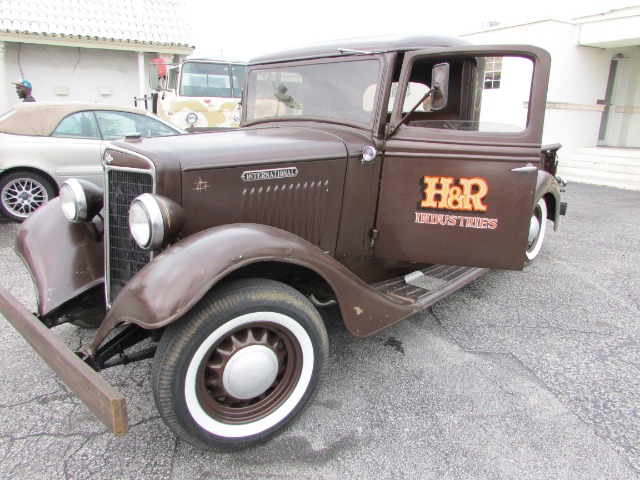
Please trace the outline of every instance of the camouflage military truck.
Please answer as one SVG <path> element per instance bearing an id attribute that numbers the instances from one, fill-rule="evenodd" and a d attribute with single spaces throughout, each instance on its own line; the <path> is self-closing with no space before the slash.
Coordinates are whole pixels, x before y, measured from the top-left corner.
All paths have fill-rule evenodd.
<path id="1" fill-rule="evenodd" d="M 557 145 L 541 146 L 550 60 L 547 51 L 531 46 L 505 45 L 474 46 L 454 37 L 416 36 L 337 41 L 254 58 L 248 65 L 240 128 L 196 135 L 153 138 L 132 137 L 111 143 L 104 155 L 105 190 L 83 181 L 68 179 L 59 195 L 24 222 L 16 238 L 16 249 L 31 272 L 38 298 L 37 314 L 31 314 L 6 291 L 0 288 L 0 310 L 66 383 L 116 435 L 128 431 L 125 400 L 98 372 L 130 362 L 152 359 L 151 385 L 159 414 L 178 438 L 205 449 L 238 449 L 264 441 L 283 429 L 312 402 L 326 372 L 329 348 L 326 328 L 317 309 L 336 303 L 347 330 L 357 338 L 369 337 L 426 308 L 494 268 L 518 270 L 539 256 L 549 221 L 556 227 L 565 208 L 555 174 Z M 53 333 L 64 322 L 97 327 L 93 341 L 74 353 Z"/>
<path id="2" fill-rule="evenodd" d="M 242 95 L 246 65 L 240 62 L 211 58 L 196 58 L 187 60 L 177 65 L 165 65 L 152 64 L 150 70 L 150 81 L 152 89 L 156 91 L 153 95 L 153 112 L 165 120 L 188 131 L 197 132 L 225 128 L 234 128 L 239 126 L 240 118 L 240 102 Z"/>

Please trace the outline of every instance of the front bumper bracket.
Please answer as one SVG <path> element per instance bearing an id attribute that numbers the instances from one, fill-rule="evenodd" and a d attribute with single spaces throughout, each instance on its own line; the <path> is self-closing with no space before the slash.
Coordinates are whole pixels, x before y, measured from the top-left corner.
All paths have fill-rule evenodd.
<path id="1" fill-rule="evenodd" d="M 86 364 L 50 330 L 45 326 L 6 290 L 0 286 L 0 312 L 25 339 L 53 370 L 66 385 L 114 435 L 124 435 L 128 430 L 128 416 L 124 397 L 99 374 Z"/>

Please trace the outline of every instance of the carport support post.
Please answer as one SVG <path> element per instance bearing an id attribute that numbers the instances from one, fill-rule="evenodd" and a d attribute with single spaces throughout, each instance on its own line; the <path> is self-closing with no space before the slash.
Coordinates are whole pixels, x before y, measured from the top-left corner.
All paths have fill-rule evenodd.
<path id="1" fill-rule="evenodd" d="M 145 77 L 146 79 L 145 72 L 145 68 L 144 51 L 139 51 L 138 54 L 138 67 L 139 89 L 138 98 L 141 99 L 145 96 Z"/>
<path id="2" fill-rule="evenodd" d="M 7 86 L 9 83 L 6 78 L 5 59 L 5 42 L 0 42 L 0 104 L 0 112 L 5 112 L 9 110 L 8 100 L 7 93 L 8 88 Z M 13 90 L 14 85 L 10 85 Z"/>

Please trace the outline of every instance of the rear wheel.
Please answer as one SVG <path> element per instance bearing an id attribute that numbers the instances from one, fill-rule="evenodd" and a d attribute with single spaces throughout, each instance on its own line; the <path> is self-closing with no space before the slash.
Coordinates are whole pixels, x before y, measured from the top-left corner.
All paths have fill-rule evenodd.
<path id="1" fill-rule="evenodd" d="M 22 222 L 32 213 L 53 197 L 55 197 L 55 191 L 51 182 L 41 175 L 33 172 L 15 172 L 7 175 L 0 180 L 0 212 L 8 218 L 17 222 Z"/>
<path id="2" fill-rule="evenodd" d="M 542 197 L 537 203 L 533 211 L 530 224 L 530 228 L 527 247 L 525 254 L 525 264 L 530 264 L 537 257 L 541 250 L 546 232 L 547 214 L 547 208 L 545 200 Z"/>
<path id="3" fill-rule="evenodd" d="M 199 447 L 213 450 L 246 448 L 270 438 L 307 407 L 323 378 L 328 354 L 327 334 L 318 312 L 303 295 L 283 284 L 268 280 L 241 280 L 215 289 L 204 297 L 183 319 L 167 328 L 156 351 L 152 373 L 152 382 L 156 404 L 164 421 L 180 439 Z"/>

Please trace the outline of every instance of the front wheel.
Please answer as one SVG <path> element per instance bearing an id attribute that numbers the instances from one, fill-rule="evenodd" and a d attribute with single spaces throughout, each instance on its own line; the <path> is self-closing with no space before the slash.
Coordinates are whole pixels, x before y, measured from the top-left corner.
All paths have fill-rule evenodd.
<path id="1" fill-rule="evenodd" d="M 50 199 L 55 196 L 55 191 L 50 181 L 39 174 L 30 172 L 15 172 L 4 176 L 0 182 L 0 211 L 8 218 L 17 222 L 22 222 L 32 213 Z"/>
<path id="2" fill-rule="evenodd" d="M 525 255 L 525 266 L 533 262 L 540 252 L 543 244 L 546 231 L 547 215 L 547 208 L 545 200 L 542 197 L 535 206 L 531 217 L 527 248 Z"/>
<path id="3" fill-rule="evenodd" d="M 328 339 L 322 320 L 317 311 L 305 297 L 293 289 L 279 282 L 254 279 L 233 282 L 210 291 L 184 318 L 166 329 L 155 354 L 152 372 L 152 383 L 156 405 L 164 421 L 180 439 L 201 448 L 213 450 L 239 449 L 255 445 L 274 435 L 306 408 L 322 381 L 328 354 Z"/>

